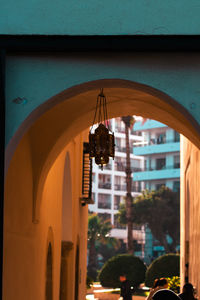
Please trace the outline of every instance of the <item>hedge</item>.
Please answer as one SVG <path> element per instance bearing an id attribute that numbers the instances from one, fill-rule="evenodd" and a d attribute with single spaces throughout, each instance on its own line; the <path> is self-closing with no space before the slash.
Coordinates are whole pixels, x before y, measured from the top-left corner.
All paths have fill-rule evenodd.
<path id="1" fill-rule="evenodd" d="M 179 276 L 180 270 L 180 256 L 176 254 L 166 254 L 162 256 L 161 256 L 153 261 L 147 269 L 146 271 L 145 282 L 146 286 L 151 287 L 152 287 L 153 283 L 156 278 L 168 277 Z"/>
<path id="2" fill-rule="evenodd" d="M 138 287 L 140 283 L 144 282 L 145 276 L 146 267 L 141 259 L 132 255 L 128 254 L 120 254 L 109 259 L 104 265 L 100 271 L 99 276 L 99 280 L 102 286 L 115 288 L 120 287 L 121 284 L 119 280 L 119 276 L 123 274 L 126 274 L 127 279 L 128 279 L 133 287 Z"/>

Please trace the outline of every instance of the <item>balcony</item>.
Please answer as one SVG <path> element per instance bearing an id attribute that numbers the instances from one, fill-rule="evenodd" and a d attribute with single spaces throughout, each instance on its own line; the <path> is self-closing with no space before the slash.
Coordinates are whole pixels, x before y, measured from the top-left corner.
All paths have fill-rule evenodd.
<path id="1" fill-rule="evenodd" d="M 126 153 L 126 147 L 124 147 L 116 145 L 115 148 L 116 153 L 117 152 L 121 152 Z"/>
<path id="2" fill-rule="evenodd" d="M 116 184 L 114 186 L 115 191 L 122 191 L 126 192 L 127 188 L 127 186 L 126 185 Z M 131 188 L 131 192 L 141 192 L 141 187 L 137 187 L 133 186 Z"/>
<path id="3" fill-rule="evenodd" d="M 115 162 L 115 171 L 127 172 L 126 171 L 126 166 L 125 165 L 121 163 Z M 141 170 L 141 168 L 136 167 L 132 167 L 131 165 L 131 171 L 134 172 L 140 172 Z"/>
<path id="4" fill-rule="evenodd" d="M 135 172 L 134 176 L 134 180 L 139 181 L 153 180 L 162 179 L 179 178 L 180 176 L 180 164 L 178 163 L 172 166 L 165 166 L 161 168 L 163 169 L 153 168 L 141 168 L 139 172 Z"/>
<path id="5" fill-rule="evenodd" d="M 111 189 L 111 183 L 103 183 L 99 182 L 98 184 L 98 188 L 103 189 Z"/>
<path id="6" fill-rule="evenodd" d="M 175 139 L 168 141 L 170 140 L 163 142 L 165 141 L 157 141 L 153 139 L 149 142 L 147 142 L 144 144 L 135 143 L 133 147 L 134 156 L 135 155 L 147 155 L 159 153 L 174 152 L 179 152 L 180 150 L 180 141 Z"/>

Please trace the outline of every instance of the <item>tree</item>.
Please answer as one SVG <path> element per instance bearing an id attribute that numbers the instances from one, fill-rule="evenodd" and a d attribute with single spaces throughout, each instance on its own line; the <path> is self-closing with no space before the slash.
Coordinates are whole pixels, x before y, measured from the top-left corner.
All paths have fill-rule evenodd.
<path id="1" fill-rule="evenodd" d="M 180 207 L 179 192 L 174 192 L 168 188 L 163 186 L 157 191 L 150 191 L 146 190 L 132 202 L 132 216 L 134 223 L 139 224 L 147 224 L 151 231 L 154 237 L 164 246 L 166 253 L 176 252 L 176 247 L 179 243 L 180 235 L 180 224 L 179 226 L 180 218 Z M 127 223 L 125 206 L 121 206 L 119 213 L 119 222 L 123 224 Z M 169 242 L 169 237 L 171 238 L 171 242 Z"/>
<path id="2" fill-rule="evenodd" d="M 88 257 L 88 276 L 94 279 L 95 280 L 96 279 L 97 271 L 97 260 L 96 241 L 100 241 L 104 243 L 113 239 L 109 237 L 110 230 L 112 229 L 111 223 L 107 220 L 108 221 L 103 221 L 102 219 L 95 214 L 91 214 L 90 216 L 89 214 L 88 225 L 88 248 L 89 252 Z"/>
<path id="3" fill-rule="evenodd" d="M 126 210 L 127 230 L 127 247 L 128 253 L 133 254 L 134 251 L 133 246 L 133 239 L 132 230 L 133 226 L 132 211 L 132 197 L 131 193 L 132 179 L 131 175 L 132 171 L 131 172 L 130 153 L 129 133 L 129 128 L 133 127 L 135 121 L 133 116 L 126 116 L 121 118 L 125 125 L 126 146 L 126 184 L 127 188 L 126 199 Z"/>

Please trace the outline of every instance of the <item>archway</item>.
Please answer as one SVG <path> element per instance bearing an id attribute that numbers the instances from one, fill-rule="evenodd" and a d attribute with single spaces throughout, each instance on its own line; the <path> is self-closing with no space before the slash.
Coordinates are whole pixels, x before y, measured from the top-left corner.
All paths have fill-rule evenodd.
<path id="1" fill-rule="evenodd" d="M 200 127 L 194 119 L 185 108 L 169 96 L 162 92 L 149 86 L 125 80 L 115 79 L 104 79 L 83 84 L 64 91 L 49 100 L 33 112 L 21 126 L 14 137 L 9 144 L 6 153 L 6 170 L 7 170 L 12 156 L 24 132 L 28 135 L 33 146 L 31 150 L 32 154 L 33 170 L 33 196 L 34 206 L 33 219 L 36 223 L 39 219 L 39 208 L 38 204 L 40 200 L 45 179 L 52 164 L 69 141 L 83 130 L 89 127 L 92 123 L 96 102 L 96 98 L 100 87 L 104 86 L 106 95 L 108 100 L 108 110 L 110 118 L 129 114 L 142 115 L 140 116 L 151 118 L 164 123 L 185 136 L 200 149 Z M 38 151 L 39 144 L 40 154 Z"/>
<path id="2" fill-rule="evenodd" d="M 43 215 L 40 215 L 45 183 L 48 177 L 52 186 L 54 182 L 54 178 L 57 174 L 57 165 L 62 163 L 61 156 L 66 158 L 65 148 L 79 133 L 91 125 L 94 114 L 96 99 L 100 87 L 104 87 L 108 102 L 108 107 L 109 117 L 116 117 L 124 115 L 133 114 L 140 115 L 160 121 L 168 125 L 184 135 L 200 149 L 200 129 L 198 124 L 184 108 L 173 99 L 164 93 L 151 87 L 128 81 L 110 79 L 112 80 L 101 80 L 84 84 L 80 86 L 76 86 L 57 95 L 48 101 L 31 114 L 29 118 L 25 121 L 10 143 L 7 150 L 6 204 L 5 207 L 5 226 L 9 236 L 15 225 L 15 215 L 10 211 L 14 197 L 22 199 L 26 204 L 28 200 L 33 202 L 33 221 L 31 231 L 35 233 L 37 224 L 42 221 L 46 227 L 49 216 L 43 221 Z M 60 222 L 54 224 L 59 238 L 61 242 Z M 24 189 L 23 178 L 29 179 L 29 184 Z M 51 196 L 49 191 L 46 187 L 46 203 L 48 203 L 47 198 Z M 19 194 L 14 196 L 9 189 L 14 186 L 14 191 Z M 72 201 L 78 206 L 78 194 Z M 15 182 L 14 172 L 18 172 L 19 175 Z M 27 162 L 24 162 L 25 153 L 27 158 Z M 75 167 L 76 163 L 73 163 L 72 171 Z M 55 193 L 55 202 L 58 196 Z M 76 254 L 73 252 L 74 258 L 74 263 Z M 60 173 L 60 179 L 64 175 Z M 21 171 L 23 165 L 23 175 Z M 54 216 L 53 211 L 52 216 L 52 221 Z M 17 205 L 14 209 L 18 209 Z M 45 212 L 44 207 L 42 212 Z M 23 217 L 21 221 L 23 224 Z"/>

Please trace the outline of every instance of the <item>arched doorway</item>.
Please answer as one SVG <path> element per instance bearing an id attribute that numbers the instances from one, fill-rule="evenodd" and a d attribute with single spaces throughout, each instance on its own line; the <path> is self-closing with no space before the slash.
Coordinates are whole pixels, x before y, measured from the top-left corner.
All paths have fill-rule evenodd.
<path id="1" fill-rule="evenodd" d="M 53 266 L 53 262 L 52 247 L 51 243 L 49 243 L 48 248 L 46 262 L 46 280 L 45 295 L 45 299 L 48 300 L 52 300 L 53 298 Z"/>
<path id="2" fill-rule="evenodd" d="M 29 200 L 29 214 L 32 210 L 33 222 L 30 221 L 30 213 L 28 221 L 31 223 L 27 230 L 29 238 L 33 232 L 35 235 L 33 240 L 41 239 L 50 218 L 56 230 L 58 239 L 61 247 L 61 213 L 57 208 L 62 200 L 61 193 L 54 193 L 54 198 L 48 201 L 51 196 L 50 188 L 54 187 L 54 178 L 59 175 L 63 180 L 63 173 L 58 174 L 58 164 L 61 168 L 64 165 L 61 156 L 67 156 L 63 152 L 66 146 L 70 144 L 78 134 L 91 125 L 94 114 L 96 99 L 100 87 L 104 86 L 108 102 L 109 117 L 116 117 L 131 114 L 135 114 L 154 119 L 163 122 L 183 134 L 194 143 L 196 148 L 200 146 L 200 133 L 199 126 L 189 113 L 173 99 L 164 93 L 150 87 L 127 81 L 121 80 L 102 80 L 85 84 L 80 86 L 74 87 L 59 94 L 37 109 L 21 127 L 9 145 L 7 151 L 6 205 L 5 208 L 5 226 L 7 231 L 8 245 L 13 238 L 10 235 L 15 225 L 16 218 L 20 221 L 19 233 L 25 226 L 26 222 L 22 223 L 24 219 L 20 217 L 20 209 L 19 205 L 24 206 Z M 75 243 L 72 259 L 73 261 L 74 272 L 79 269 L 78 264 L 81 260 Z M 77 155 L 78 151 L 78 146 L 70 151 L 75 158 L 72 167 L 72 173 L 80 162 Z M 72 198 L 73 205 L 80 206 L 78 201 L 80 193 L 76 192 L 76 187 L 72 182 L 72 189 L 75 196 Z M 46 197 L 46 205 L 54 204 L 53 209 L 46 214 L 45 207 L 41 210 L 41 205 L 44 201 L 44 193 Z M 76 235 L 78 230 L 76 224 L 81 220 L 77 220 L 75 213 L 72 218 L 74 221 L 72 225 Z M 36 232 L 36 226 L 42 222 L 43 226 L 40 231 Z M 76 278 L 76 284 L 79 282 L 75 272 L 73 278 Z M 9 210 L 11 206 L 15 207 L 13 211 Z M 44 186 L 48 179 L 49 185 Z M 24 180 L 29 180 L 25 186 Z M 9 260 L 9 255 L 6 261 L 6 266 Z M 18 177 L 13 176 L 17 171 Z M 14 196 L 10 188 L 15 192 Z M 82 243 L 82 239 L 80 235 L 80 243 Z M 79 260 L 74 258 L 79 256 Z M 16 217 L 15 212 L 19 213 Z M 60 260 L 57 256 L 56 261 Z M 24 214 L 24 218 L 28 216 Z M 73 285 L 72 289 L 75 290 Z"/>

